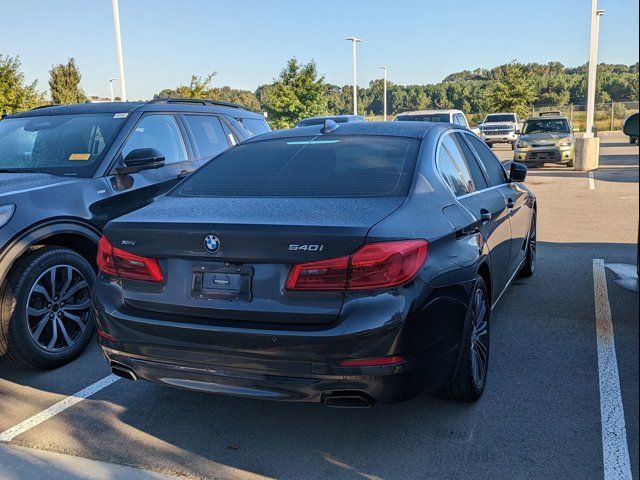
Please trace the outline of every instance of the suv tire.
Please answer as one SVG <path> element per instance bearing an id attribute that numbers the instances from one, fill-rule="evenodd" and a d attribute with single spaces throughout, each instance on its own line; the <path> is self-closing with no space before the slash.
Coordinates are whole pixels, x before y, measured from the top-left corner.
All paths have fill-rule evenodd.
<path id="1" fill-rule="evenodd" d="M 461 352 L 455 374 L 449 382 L 437 390 L 438 395 L 441 399 L 468 402 L 475 402 L 480 398 L 484 390 L 486 383 L 489 354 L 489 325 L 490 315 L 489 298 L 485 284 L 482 277 L 478 276 L 475 281 L 473 291 L 467 308 L 467 312 L 461 345 Z"/>
<path id="2" fill-rule="evenodd" d="M 42 247 L 31 252 L 18 259 L 0 289 L 0 353 L 14 363 L 24 367 L 50 369 L 58 367 L 76 358 L 83 350 L 92 337 L 95 327 L 90 304 L 90 293 L 96 274 L 90 263 L 74 250 L 58 247 Z"/>

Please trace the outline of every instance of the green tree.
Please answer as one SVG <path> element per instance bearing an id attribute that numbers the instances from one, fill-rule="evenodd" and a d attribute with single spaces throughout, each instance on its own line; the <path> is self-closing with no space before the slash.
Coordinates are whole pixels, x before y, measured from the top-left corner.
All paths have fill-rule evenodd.
<path id="1" fill-rule="evenodd" d="M 287 66 L 283 69 L 279 76 L 271 85 L 263 86 L 261 92 L 261 102 L 268 114 L 268 119 L 274 128 L 290 128 L 298 121 L 303 118 L 326 114 L 328 102 L 327 88 L 323 76 L 319 76 L 316 65 L 313 61 L 301 65 L 295 57 L 287 61 Z"/>
<path id="2" fill-rule="evenodd" d="M 495 111 L 502 111 L 515 112 L 520 116 L 525 117 L 530 110 L 530 106 L 537 100 L 537 94 L 535 86 L 526 69 L 521 63 L 514 61 L 510 63 L 497 68 L 494 72 L 495 82 L 489 94 L 491 108 Z"/>
<path id="3" fill-rule="evenodd" d="M 37 80 L 30 84 L 26 84 L 24 75 L 20 68 L 21 64 L 18 57 L 4 56 L 0 53 L 0 114 L 9 114 L 36 107 L 44 102 L 41 94 L 37 90 Z"/>
<path id="4" fill-rule="evenodd" d="M 87 101 L 87 98 L 80 86 L 81 76 L 79 69 L 74 58 L 70 58 L 66 64 L 62 64 L 54 65 L 49 72 L 50 76 L 49 84 L 52 100 L 54 104 L 68 104 L 83 103 Z"/>

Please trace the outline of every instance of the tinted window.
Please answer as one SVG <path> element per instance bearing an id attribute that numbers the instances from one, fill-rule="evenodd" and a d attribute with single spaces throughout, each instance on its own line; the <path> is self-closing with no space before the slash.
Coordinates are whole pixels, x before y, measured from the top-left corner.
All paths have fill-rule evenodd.
<path id="1" fill-rule="evenodd" d="M 142 118 L 127 141 L 122 152 L 124 158 L 131 150 L 142 148 L 153 148 L 161 152 L 165 157 L 165 164 L 174 163 L 186 160 L 186 153 L 182 137 L 174 117 L 171 115 L 149 115 Z"/>
<path id="2" fill-rule="evenodd" d="M 184 181 L 174 195 L 183 196 L 228 197 L 370 197 L 403 196 L 407 194 L 413 174 L 419 144 L 419 140 L 395 137 L 336 136 L 330 139 L 323 137 L 300 137 L 259 141 L 242 144 L 221 154 Z"/>
<path id="3" fill-rule="evenodd" d="M 401 115 L 396 117 L 394 121 L 421 121 L 425 122 L 446 123 L 450 123 L 450 115 L 445 113 L 443 114 L 419 114 Z"/>
<path id="4" fill-rule="evenodd" d="M 260 119 L 248 118 L 236 118 L 248 131 L 254 135 L 257 135 L 271 131 L 271 130 L 265 120 Z"/>
<path id="5" fill-rule="evenodd" d="M 43 116 L 0 120 L 0 169 L 29 169 L 57 175 L 91 176 L 106 153 L 106 149 L 126 119 L 121 117 L 114 118 L 114 114 L 90 114 Z"/>
<path id="6" fill-rule="evenodd" d="M 460 134 L 450 134 L 443 139 L 442 145 L 446 149 L 453 160 L 463 173 L 463 177 L 467 185 L 467 193 L 487 188 L 487 184 L 484 178 L 481 170 L 473 154 L 465 143 Z"/>
<path id="7" fill-rule="evenodd" d="M 486 144 L 476 137 L 468 134 L 467 138 L 478 155 L 488 175 L 490 184 L 494 186 L 506 183 L 507 179 L 505 171 L 500 161 L 487 146 Z"/>
<path id="8" fill-rule="evenodd" d="M 464 195 L 472 192 L 474 188 L 470 173 L 464 164 L 461 165 L 456 162 L 445 148 L 440 148 L 438 155 L 438 167 L 441 174 L 449 185 L 456 196 Z"/>
<path id="9" fill-rule="evenodd" d="M 466 164 L 470 172 L 476 188 L 476 190 L 481 190 L 489 187 L 486 179 L 476 157 L 470 147 L 464 140 L 465 136 L 467 139 L 471 136 L 458 133 L 456 133 L 448 136 L 452 138 L 451 144 L 455 143 L 460 152 L 463 156 L 466 162 Z"/>
<path id="10" fill-rule="evenodd" d="M 194 138 L 200 157 L 212 157 L 227 149 L 229 145 L 220 121 L 216 116 L 204 115 L 186 115 L 185 118 Z"/>

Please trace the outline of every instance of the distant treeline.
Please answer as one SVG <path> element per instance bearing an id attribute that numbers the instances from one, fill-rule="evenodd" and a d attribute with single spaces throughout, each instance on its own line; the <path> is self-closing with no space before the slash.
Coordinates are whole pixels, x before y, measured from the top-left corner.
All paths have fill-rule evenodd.
<path id="1" fill-rule="evenodd" d="M 388 110 L 391 115 L 403 111 L 436 108 L 457 108 L 469 113 L 487 112 L 494 109 L 492 94 L 494 87 L 509 66 L 515 65 L 522 77 L 527 79 L 533 91 L 533 101 L 528 105 L 538 107 L 586 103 L 587 66 L 566 67 L 558 61 L 545 64 L 509 64 L 490 69 L 467 70 L 449 75 L 441 83 L 422 85 L 399 85 L 388 82 Z M 602 103 L 638 100 L 639 64 L 634 65 L 600 64 L 598 68 L 598 85 L 596 101 Z M 207 96 L 215 99 L 239 103 L 254 110 L 268 110 L 268 105 L 261 101 L 266 86 L 259 87 L 255 92 L 233 89 L 229 87 L 213 88 L 209 85 L 213 75 L 203 79 L 195 77 L 190 85 L 161 91 L 157 96 Z M 327 114 L 352 114 L 352 85 L 338 86 L 324 82 L 326 88 Z M 381 115 L 383 111 L 383 81 L 379 79 L 371 82 L 368 87 L 359 89 L 359 110 L 362 115 Z"/>

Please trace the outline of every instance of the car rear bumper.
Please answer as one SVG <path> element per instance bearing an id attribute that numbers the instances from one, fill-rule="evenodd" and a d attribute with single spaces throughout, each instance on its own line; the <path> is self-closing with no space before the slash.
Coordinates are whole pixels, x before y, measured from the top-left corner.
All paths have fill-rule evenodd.
<path id="1" fill-rule="evenodd" d="M 143 379 L 169 386 L 207 392 L 263 399 L 325 403 L 332 406 L 366 406 L 376 403 L 392 403 L 402 401 L 446 383 L 454 374 L 458 359 L 465 313 L 464 300 L 468 288 L 462 285 L 458 291 L 461 301 L 446 297 L 434 299 L 420 312 L 404 318 L 371 318 L 371 309 L 326 327 L 293 329 L 244 327 L 219 323 L 213 320 L 206 324 L 193 322 L 189 319 L 172 320 L 121 305 L 114 308 L 110 301 L 120 287 L 98 279 L 94 288 L 93 302 L 99 333 L 99 342 L 114 372 L 133 379 Z M 393 365 L 358 367 L 339 366 L 341 360 L 385 357 L 394 355 L 403 356 L 404 362 Z M 407 303 L 396 295 L 381 295 L 383 301 Z M 382 312 L 388 310 L 379 304 L 375 310 Z"/>

